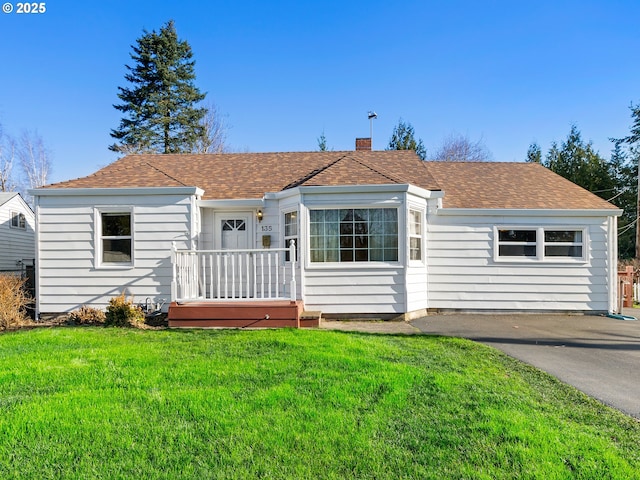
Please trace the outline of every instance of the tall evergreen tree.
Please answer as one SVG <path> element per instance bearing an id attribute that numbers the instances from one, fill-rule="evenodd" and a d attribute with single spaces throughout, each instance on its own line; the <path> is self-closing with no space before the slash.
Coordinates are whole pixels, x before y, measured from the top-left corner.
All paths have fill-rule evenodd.
<path id="1" fill-rule="evenodd" d="M 326 138 L 324 130 L 323 130 L 321 135 L 317 140 L 318 146 L 318 150 L 321 151 L 327 151 L 327 145 Z"/>
<path id="2" fill-rule="evenodd" d="M 534 141 L 529 147 L 527 152 L 526 161 L 530 163 L 542 163 L 542 152 L 540 146 Z"/>
<path id="3" fill-rule="evenodd" d="M 622 150 L 622 145 L 624 145 L 627 159 L 627 168 L 632 170 L 631 174 L 632 178 L 627 180 L 629 188 L 633 188 L 636 194 L 634 207 L 625 208 L 624 218 L 633 211 L 633 219 L 636 223 L 634 239 L 635 251 L 635 258 L 640 261 L 640 196 L 638 196 L 638 185 L 640 182 L 639 174 L 640 158 L 640 104 L 635 106 L 631 103 L 630 107 L 632 119 L 632 123 L 629 136 L 619 139 L 611 139 L 615 144 L 618 149 Z"/>
<path id="4" fill-rule="evenodd" d="M 417 141 L 416 140 L 413 126 L 409 123 L 405 123 L 402 119 L 399 119 L 398 125 L 394 127 L 389 143 L 386 149 L 389 150 L 413 150 L 422 160 L 426 160 L 426 150 L 421 139 Z"/>
<path id="5" fill-rule="evenodd" d="M 594 150 L 592 144 L 584 142 L 580 132 L 576 125 L 572 125 L 571 130 L 566 140 L 559 146 L 556 142 L 552 143 L 551 147 L 543 163 L 547 168 L 605 199 L 609 198 L 616 188 L 616 182 L 611 170 L 610 164 Z"/>
<path id="6" fill-rule="evenodd" d="M 620 141 L 615 141 L 613 150 L 611 154 L 610 164 L 617 188 L 611 194 L 609 198 L 612 203 L 623 209 L 623 213 L 618 220 L 618 249 L 620 258 L 632 258 L 635 254 L 636 230 L 635 225 L 635 221 L 637 217 L 637 162 L 630 162 L 628 153 L 623 147 Z"/>
<path id="7" fill-rule="evenodd" d="M 118 96 L 123 103 L 113 106 L 126 115 L 121 121 L 118 129 L 112 130 L 111 136 L 118 141 L 110 146 L 110 150 L 125 153 L 153 152 L 160 153 L 180 153 L 192 151 L 200 138 L 204 134 L 201 122 L 207 109 L 196 107 L 205 97 L 194 84 L 195 77 L 193 55 L 190 45 L 185 41 L 179 40 L 173 21 L 168 21 L 159 31 L 145 32 L 132 49 L 131 58 L 134 62 L 134 66 L 126 66 L 129 72 L 124 76 L 132 87 L 118 87 L 119 91 Z"/>

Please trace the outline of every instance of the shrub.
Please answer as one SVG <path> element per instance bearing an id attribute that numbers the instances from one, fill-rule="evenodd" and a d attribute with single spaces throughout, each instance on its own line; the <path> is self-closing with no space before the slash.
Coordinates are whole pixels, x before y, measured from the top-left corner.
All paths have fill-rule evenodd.
<path id="1" fill-rule="evenodd" d="M 11 275 L 0 275 L 0 330 L 4 330 L 8 328 L 20 326 L 28 321 L 26 310 L 27 305 L 32 301 L 24 290 L 24 286 L 25 280 L 17 276 Z"/>
<path id="2" fill-rule="evenodd" d="M 105 323 L 106 317 L 105 313 L 103 311 L 84 305 L 78 309 L 71 312 L 68 317 L 68 322 L 77 325 L 101 325 Z"/>
<path id="3" fill-rule="evenodd" d="M 124 291 L 120 296 L 114 297 L 110 299 L 106 314 L 105 324 L 108 326 L 117 326 L 121 327 L 126 326 L 132 326 L 136 327 L 144 324 L 145 317 L 141 308 L 133 304 L 132 300 L 127 300 Z"/>

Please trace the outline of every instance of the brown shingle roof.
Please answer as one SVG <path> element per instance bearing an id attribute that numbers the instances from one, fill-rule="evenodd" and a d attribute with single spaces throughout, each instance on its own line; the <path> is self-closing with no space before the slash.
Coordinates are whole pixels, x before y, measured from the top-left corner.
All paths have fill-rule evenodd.
<path id="1" fill-rule="evenodd" d="M 118 160 L 89 176 L 51 185 L 45 188 L 159 187 L 190 186 L 204 189 L 204 199 L 235 199 L 262 198 L 266 192 L 276 192 L 299 186 L 372 185 L 387 184 L 411 184 L 429 190 L 445 190 L 444 207 L 457 208 L 569 209 L 615 209 L 616 207 L 537 164 L 490 162 L 469 163 L 461 162 L 422 162 L 413 151 L 351 151 L 345 152 L 245 153 L 238 154 L 180 155 L 130 155 Z"/>
<path id="2" fill-rule="evenodd" d="M 86 177 L 50 185 L 48 188 L 153 187 L 184 186 L 196 186 L 205 190 L 204 199 L 213 199 L 261 198 L 267 192 L 275 192 L 301 185 L 349 185 L 413 183 L 428 189 L 438 189 L 437 184 L 425 170 L 419 158 L 412 151 L 352 151 L 347 152 L 252 153 L 195 155 L 130 155 L 116 161 L 93 174 Z M 413 181 L 405 172 L 421 169 L 425 173 Z"/>
<path id="3" fill-rule="evenodd" d="M 616 209 L 617 207 L 538 164 L 532 163 L 482 162 L 428 162 L 428 170 L 444 191 L 443 207 L 452 208 L 487 208 L 524 209 Z"/>

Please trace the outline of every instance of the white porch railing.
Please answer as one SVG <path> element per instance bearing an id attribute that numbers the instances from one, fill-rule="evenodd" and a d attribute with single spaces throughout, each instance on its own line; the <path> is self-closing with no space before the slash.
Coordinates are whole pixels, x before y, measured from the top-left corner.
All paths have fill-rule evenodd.
<path id="1" fill-rule="evenodd" d="M 229 250 L 178 250 L 174 242 L 172 246 L 172 256 L 173 275 L 171 288 L 172 300 L 177 302 L 192 301 L 246 301 L 271 299 L 296 301 L 296 249 L 293 239 L 288 248 Z M 288 251 L 290 261 L 284 262 Z"/>

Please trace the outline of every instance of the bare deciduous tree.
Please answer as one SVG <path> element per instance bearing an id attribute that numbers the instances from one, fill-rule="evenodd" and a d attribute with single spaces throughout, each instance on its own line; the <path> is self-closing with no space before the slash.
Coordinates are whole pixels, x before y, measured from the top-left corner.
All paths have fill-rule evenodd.
<path id="1" fill-rule="evenodd" d="M 15 191 L 17 186 L 14 180 L 13 173 L 13 167 L 16 150 L 15 141 L 4 133 L 0 124 L 0 192 L 6 192 Z"/>
<path id="2" fill-rule="evenodd" d="M 36 132 L 32 132 L 25 130 L 21 135 L 17 150 L 17 157 L 23 170 L 26 180 L 27 188 L 37 188 L 47 184 L 51 168 L 50 153 L 45 146 L 41 136 Z"/>
<path id="3" fill-rule="evenodd" d="M 226 116 L 220 113 L 217 107 L 214 103 L 208 103 L 205 108 L 206 112 L 200 123 L 204 133 L 198 139 L 193 149 L 193 153 L 226 153 L 229 149 L 227 143 L 228 126 L 226 120 Z"/>
<path id="4" fill-rule="evenodd" d="M 460 134 L 452 134 L 445 138 L 441 146 L 432 159 L 436 161 L 458 161 L 475 162 L 488 161 L 492 160 L 493 155 L 483 142 L 482 138 L 474 142 L 470 140 L 468 136 Z"/>

